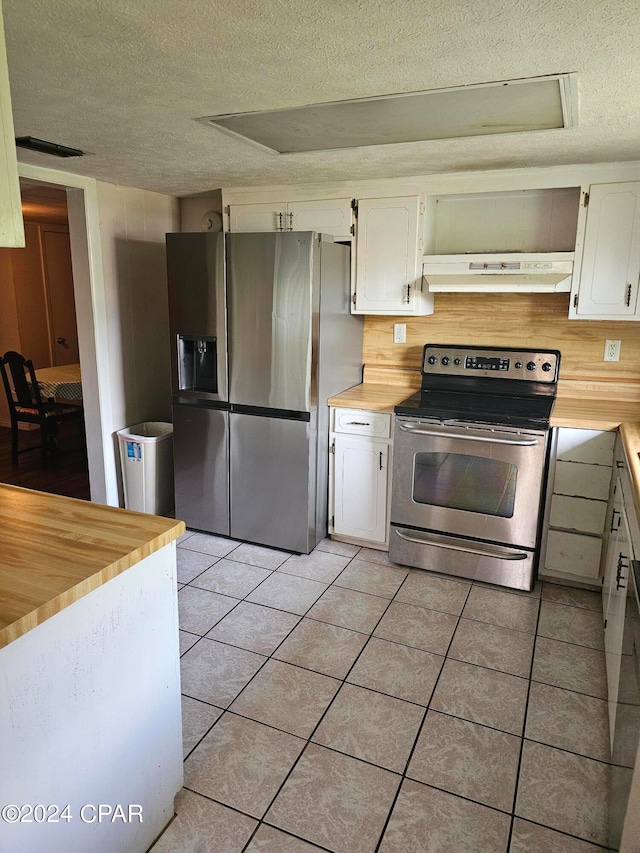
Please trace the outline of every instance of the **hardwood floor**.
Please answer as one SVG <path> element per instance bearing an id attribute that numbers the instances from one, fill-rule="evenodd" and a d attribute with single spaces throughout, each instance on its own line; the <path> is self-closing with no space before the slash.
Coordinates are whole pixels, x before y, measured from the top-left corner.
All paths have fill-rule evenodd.
<path id="1" fill-rule="evenodd" d="M 32 489 L 88 500 L 90 499 L 89 482 L 86 449 L 86 443 L 76 422 L 60 424 L 58 441 L 59 449 L 55 454 L 49 457 L 47 472 L 42 472 L 40 452 L 38 448 L 19 455 L 16 467 L 11 464 L 11 432 L 9 428 L 0 427 L 0 482 Z M 27 431 L 21 429 L 19 437 L 19 450 L 28 447 L 39 448 L 40 436 L 39 430 Z"/>

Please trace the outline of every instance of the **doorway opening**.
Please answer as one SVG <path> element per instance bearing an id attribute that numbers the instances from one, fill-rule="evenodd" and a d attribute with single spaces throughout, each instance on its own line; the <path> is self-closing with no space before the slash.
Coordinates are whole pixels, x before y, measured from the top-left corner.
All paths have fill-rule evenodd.
<path id="1" fill-rule="evenodd" d="M 0 326 L 0 353 L 15 349 L 33 362 L 43 397 L 79 405 L 83 402 L 67 198 L 66 189 L 30 179 L 20 178 L 26 245 L 24 249 L 0 249 L 0 267 L 4 321 Z M 7 483 L 88 500 L 90 493 L 85 431 L 75 423 L 61 424 L 46 471 L 42 469 L 40 454 L 35 450 L 40 444 L 40 430 L 19 430 L 19 450 L 33 448 L 32 452 L 20 453 L 17 466 L 11 464 L 10 446 L 11 434 L 8 410 L 4 398 L 0 412 L 0 481 Z"/>

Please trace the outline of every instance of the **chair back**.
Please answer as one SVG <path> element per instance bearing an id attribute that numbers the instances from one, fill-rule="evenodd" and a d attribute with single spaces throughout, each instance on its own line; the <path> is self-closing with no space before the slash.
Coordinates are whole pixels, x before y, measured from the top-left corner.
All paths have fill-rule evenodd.
<path id="1" fill-rule="evenodd" d="M 44 413 L 44 407 L 32 362 L 31 360 L 27 360 L 19 353 L 15 351 L 7 351 L 0 360 L 0 366 L 4 386 L 10 408 L 19 407 L 23 409 L 31 409 L 38 413 Z M 11 375 L 11 382 L 7 373 L 7 366 Z"/>

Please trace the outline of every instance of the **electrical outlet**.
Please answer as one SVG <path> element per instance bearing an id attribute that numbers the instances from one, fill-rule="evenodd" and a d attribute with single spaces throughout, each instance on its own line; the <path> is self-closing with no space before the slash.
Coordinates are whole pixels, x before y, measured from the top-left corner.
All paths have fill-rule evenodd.
<path id="1" fill-rule="evenodd" d="M 603 361 L 616 362 L 620 359 L 621 340 L 606 340 L 605 343 Z"/>
<path id="2" fill-rule="evenodd" d="M 393 342 L 397 344 L 402 344 L 406 343 L 406 324 L 400 323 L 395 323 L 394 326 L 393 338 Z"/>

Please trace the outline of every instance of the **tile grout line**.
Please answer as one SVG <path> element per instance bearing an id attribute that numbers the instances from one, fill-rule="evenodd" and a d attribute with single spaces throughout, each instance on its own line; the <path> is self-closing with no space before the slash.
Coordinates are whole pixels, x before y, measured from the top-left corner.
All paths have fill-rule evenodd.
<path id="1" fill-rule="evenodd" d="M 369 644 L 369 641 L 374 638 L 374 633 L 393 602 L 405 604 L 408 606 L 417 606 L 432 612 L 437 612 L 446 613 L 446 611 L 432 611 L 432 608 L 425 608 L 421 605 L 415 605 L 410 602 L 398 602 L 397 597 L 406 581 L 413 574 L 410 570 L 392 597 L 388 599 L 375 593 L 368 592 L 361 590 L 354 590 L 350 587 L 341 587 L 338 581 L 341 575 L 348 567 L 354 559 L 360 559 L 365 563 L 370 561 L 363 560 L 358 556 L 360 552 L 358 552 L 349 558 L 347 563 L 334 580 L 325 585 L 325 589 L 303 614 L 290 614 L 299 617 L 297 622 L 279 642 L 265 659 L 258 670 L 252 676 L 235 697 L 231 701 L 229 706 L 225 709 L 221 709 L 217 706 L 196 697 L 190 697 L 207 705 L 216 708 L 221 711 L 219 718 L 211 725 L 185 758 L 188 758 L 216 724 L 226 713 L 233 714 L 239 717 L 243 717 L 243 715 L 230 710 L 230 706 L 237 699 L 263 668 L 267 661 L 272 659 L 279 662 L 286 663 L 306 671 L 322 675 L 332 678 L 341 683 L 308 737 L 300 737 L 270 724 L 253 721 L 251 717 L 245 717 L 245 718 L 290 735 L 305 741 L 303 748 L 279 787 L 276 793 L 269 803 L 264 813 L 263 817 L 259 819 L 254 831 L 243 849 L 250 845 L 251 841 L 262 825 L 271 826 L 264 818 L 280 793 L 300 760 L 305 753 L 315 734 L 329 710 L 331 708 L 344 684 L 352 684 L 347 679 L 366 648 Z M 279 659 L 274 657 L 279 648 L 283 645 L 304 618 L 312 619 L 315 617 L 307 617 L 308 613 L 327 590 L 333 586 L 335 586 L 341 589 L 347 589 L 361 594 L 370 595 L 387 601 L 387 605 L 382 612 L 375 625 L 370 632 L 357 631 L 352 628 L 347 628 L 342 625 L 336 626 L 345 630 L 349 630 L 358 634 L 365 634 L 367 639 L 363 647 L 359 651 L 345 675 L 341 678 L 325 673 L 318 673 L 316 670 L 286 661 L 279 661 Z M 379 690 L 359 685 L 353 685 L 362 689 L 388 696 L 407 703 L 424 709 L 422 720 L 417 732 L 403 771 L 399 773 L 388 768 L 384 767 L 366 759 L 351 756 L 338 749 L 320 744 L 319 745 L 328 750 L 355 760 L 360 761 L 368 765 L 396 775 L 400 775 L 400 781 L 391 805 L 376 848 L 378 850 L 383 839 L 392 813 L 394 809 L 403 783 L 406 778 L 410 778 L 406 774 L 419 739 L 423 731 L 429 709 L 447 659 L 455 659 L 448 656 L 458 627 L 462 618 L 470 621 L 506 628 L 508 626 L 497 626 L 491 622 L 484 623 L 479 619 L 472 619 L 462 616 L 463 611 L 471 593 L 475 586 L 474 582 L 471 582 L 465 599 L 465 603 L 460 613 L 456 618 L 456 624 L 444 656 L 440 654 L 437 656 L 443 658 L 443 662 L 433 687 L 427 706 L 423 706 L 410 700 L 404 699 L 390 694 L 386 694 Z M 537 597 L 538 603 L 537 625 L 532 653 L 531 664 L 529 668 L 527 695 L 525 706 L 525 712 L 521 740 L 520 752 L 513 802 L 513 807 L 511 813 L 511 822 L 509 834 L 509 841 L 510 843 L 513 830 L 513 824 L 515 817 L 515 808 L 517 800 L 517 794 L 520 781 L 520 777 L 522 758 L 525 739 L 535 743 L 539 743 L 550 748 L 557 749 L 562 749 L 559 747 L 553 747 L 549 744 L 544 744 L 543 742 L 524 737 L 527 716 L 531 690 L 533 666 L 538 637 L 538 627 L 540 619 L 542 607 L 542 589 L 541 596 Z M 213 624 L 209 630 L 211 630 L 235 610 L 238 604 L 245 602 L 277 611 L 281 609 L 272 605 L 261 604 L 258 602 L 247 602 L 247 596 L 249 595 L 285 564 L 289 558 L 288 556 L 280 566 L 275 569 L 267 570 L 271 573 L 261 581 L 250 591 L 242 598 L 237 600 L 236 604 L 232 608 Z M 249 649 L 245 649 L 241 646 L 235 646 L 231 643 L 201 635 L 193 634 L 198 638 L 191 648 L 195 647 L 201 639 L 209 639 L 216 642 L 256 654 L 260 654 Z M 386 640 L 383 636 L 376 639 L 380 639 L 391 644 L 411 648 L 431 654 L 437 654 L 424 649 L 394 640 Z M 216 561 L 206 568 L 185 585 L 190 585 L 194 581 L 202 574 L 214 566 L 225 557 L 220 557 Z M 570 606 L 588 612 L 597 612 L 592 611 L 587 608 L 582 608 L 577 605 L 563 602 L 550 602 L 554 604 L 561 604 L 564 606 Z M 543 638 L 559 642 L 564 642 L 571 645 L 575 645 L 581 648 L 591 648 L 575 643 L 568 643 L 565 641 L 551 637 L 549 638 Z M 473 803 L 478 803 L 479 801 L 460 795 L 447 792 L 452 795 Z M 279 826 L 275 828 L 294 838 L 301 838 L 288 830 L 282 830 Z M 496 670 L 492 667 L 483 667 L 479 664 L 471 664 L 471 662 L 464 662 L 492 671 L 501 672 L 501 670 Z M 247 814 L 239 810 L 222 802 L 222 805 L 233 810 L 241 814 Z M 500 813 L 504 814 L 506 813 L 502 810 L 486 804 L 480 803 L 488 808 L 491 808 Z M 561 750 L 570 754 L 577 755 L 588 759 L 591 756 L 583 756 L 579 753 L 574 753 L 569 750 Z M 242 561 L 235 561 L 242 565 L 245 565 L 251 568 L 265 568 L 249 564 L 243 564 Z M 444 790 L 428 783 L 420 783 L 437 790 Z M 325 624 L 334 625 L 334 624 L 321 619 L 315 620 Z M 219 802 L 197 792 L 192 792 L 200 796 Z M 446 712 L 438 712 L 459 719 L 465 718 L 459 718 Z M 316 580 L 313 578 L 305 578 L 301 575 L 294 575 L 307 580 Z M 581 694 L 577 691 L 567 691 L 581 695 L 591 695 L 589 694 Z M 319 550 L 323 553 L 331 554 L 334 552 Z M 560 688 L 556 685 L 548 685 L 560 689 L 568 689 L 566 688 Z M 569 837 L 575 837 L 565 833 L 560 833 Z M 348 555 L 334 555 L 346 558 Z M 532 632 L 522 631 L 520 633 L 528 634 Z M 249 815 L 252 819 L 257 820 L 253 815 Z M 591 697 L 603 701 L 600 697 Z M 226 593 L 216 593 L 219 595 L 226 595 Z M 494 729 L 490 725 L 485 728 Z M 207 589 L 200 587 L 193 587 L 200 589 Z M 510 630 L 520 631 L 517 628 Z M 211 592 L 216 592 L 213 590 L 205 590 Z M 602 651 L 597 649 L 591 649 L 595 651 Z M 184 654 L 185 654 L 191 649 L 187 649 Z M 237 547 L 244 543 L 238 543 Z M 379 564 L 381 568 L 385 564 Z M 286 571 L 281 574 L 289 574 Z M 459 582 L 465 582 L 462 578 Z M 485 725 L 478 722 L 477 725 Z M 328 849 L 321 846 L 320 849 Z M 373 565 L 379 565 L 375 563 L 370 563 Z M 205 553 L 203 552 L 192 552 L 195 553 Z M 590 759 L 597 761 L 600 759 Z M 442 578 L 446 580 L 451 578 Z M 226 596 L 232 598 L 235 596 Z M 290 611 L 281 611 L 287 613 Z M 497 731 L 503 731 L 498 728 Z M 539 824 L 541 827 L 545 824 Z M 508 674 L 513 675 L 513 673 L 506 673 Z M 514 676 L 515 677 L 524 677 L 522 676 Z M 317 844 L 314 840 L 313 844 Z"/>
<path id="2" fill-rule="evenodd" d="M 242 715 L 230 710 L 230 707 L 236 699 L 240 697 L 243 692 L 263 668 L 266 665 L 267 661 L 271 660 L 273 655 L 295 629 L 300 622 L 305 616 L 308 611 L 313 607 L 316 602 L 326 591 L 326 588 L 311 605 L 307 609 L 304 614 L 300 615 L 300 618 L 296 624 L 291 629 L 288 633 L 265 659 L 263 663 L 253 676 L 247 682 L 238 693 L 231 701 L 228 706 L 213 724 L 209 729 L 207 733 L 200 739 L 203 740 L 206 736 L 224 716 L 225 713 L 233 714 L 233 715 L 247 719 L 260 725 L 264 725 L 275 730 L 280 731 L 284 731 L 268 724 L 257 721 L 249 717 L 245 717 Z M 311 737 L 315 731 L 316 726 L 313 730 L 311 734 L 302 748 L 298 756 L 285 776 L 282 782 L 278 788 L 276 792 L 272 798 L 269 802 L 261 818 L 258 819 L 258 823 L 255 828 L 253 832 L 247 842 L 244 849 L 248 846 L 262 824 L 264 819 L 264 818 L 280 793 L 290 776 L 304 754 L 310 742 Z M 294 735 L 290 732 L 284 732 L 287 734 L 294 737 L 301 737 L 296 735 Z M 331 704 L 336 695 L 340 688 L 339 687 L 330 703 Z M 348 566 L 353 558 L 353 557 L 348 560 L 347 566 Z M 241 600 L 246 602 L 246 596 Z M 266 577 L 261 583 L 262 583 L 268 579 Z M 326 586 L 327 590 L 331 584 Z M 253 590 L 250 592 L 246 594 L 250 595 Z M 300 738 L 301 740 L 305 740 L 305 738 Z M 273 608 L 271 609 L 277 610 L 277 608 Z M 299 615 L 298 613 L 293 615 Z M 253 602 L 247 602 L 250 603 L 255 603 Z M 282 563 L 286 562 L 286 560 Z M 214 624 L 218 624 L 217 622 Z M 256 589 L 257 587 L 253 588 Z M 325 711 L 326 714 L 326 708 Z"/>
<path id="3" fill-rule="evenodd" d="M 423 717 L 406 760 L 404 769 L 401 775 L 401 780 L 399 784 L 389 810 L 377 844 L 374 853 L 378 853 L 381 846 L 402 788 L 404 783 L 407 778 L 407 772 L 424 727 L 433 697 L 435 693 L 451 647 L 463 611 L 472 589 L 472 585 L 470 585 L 459 615 L 457 617 L 456 625 L 449 641 L 445 655 L 443 657 L 442 665 L 434 683 L 429 700 L 424 712 Z"/>
<path id="4" fill-rule="evenodd" d="M 522 726 L 521 741 L 512 802 L 511 815 L 507 846 L 507 850 L 510 848 L 512 839 L 516 813 L 517 798 L 519 790 L 523 756 L 524 751 L 526 726 L 529 707 L 533 671 L 538 638 L 538 628 L 542 611 L 542 590 L 538 606 L 538 612 L 536 622 L 536 630 L 530 664 L 526 698 Z"/>
<path id="5" fill-rule="evenodd" d="M 373 632 L 387 611 L 393 599 L 391 599 L 380 616 L 368 637 L 369 638 L 356 657 L 353 663 L 341 681 L 341 684 L 338 688 L 306 740 L 306 742 L 301 751 L 298 757 L 295 761 L 271 800 L 268 805 L 255 831 L 247 843 L 247 845 L 251 842 L 251 838 L 256 834 L 260 826 L 264 821 L 264 817 L 266 816 L 278 797 L 289 779 L 311 743 L 314 735 L 318 728 L 321 724 L 329 709 L 333 704 L 342 686 L 346 683 L 346 680 L 356 662 L 359 658 L 368 644 L 369 641 L 373 635 Z M 355 557 L 355 556 L 350 559 L 345 568 L 345 570 Z M 336 750 L 332 750 L 338 754 L 343 755 L 345 754 Z M 306 612 L 312 608 L 316 602 L 313 603 Z M 271 653 L 275 653 L 281 644 Z M 401 587 L 404 582 L 405 578 L 399 588 Z M 334 584 L 332 582 L 328 588 Z M 346 757 L 355 758 L 352 756 L 348 756 Z M 363 759 L 354 759 L 358 761 Z M 386 771 L 390 773 L 394 771 Z M 372 765 L 377 767 L 379 765 Z M 304 618 L 304 614 L 303 616 L 300 618 Z M 380 768 L 383 769 L 387 768 Z"/>

